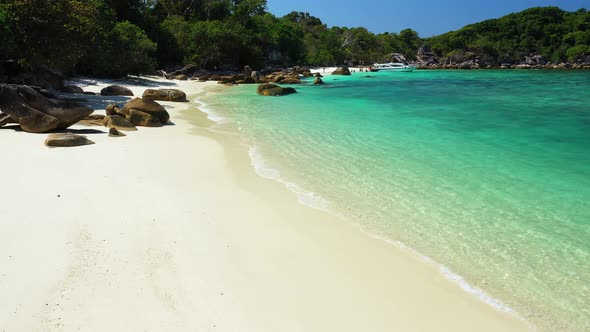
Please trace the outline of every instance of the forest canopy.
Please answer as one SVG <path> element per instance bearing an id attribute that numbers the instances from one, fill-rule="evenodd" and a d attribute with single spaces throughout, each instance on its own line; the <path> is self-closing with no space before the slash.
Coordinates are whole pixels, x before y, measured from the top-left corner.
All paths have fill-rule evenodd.
<path id="1" fill-rule="evenodd" d="M 303 65 L 324 66 L 348 63 L 365 64 L 387 60 L 392 53 L 402 53 L 409 61 L 414 60 L 419 49 L 426 44 L 438 57 L 450 57 L 460 54 L 475 54 L 494 64 L 519 59 L 531 53 L 540 54 L 553 61 L 572 61 L 590 54 L 590 13 L 584 9 L 574 12 L 567 12 L 555 7 L 533 8 L 497 19 L 483 21 L 439 36 L 423 39 L 413 29 L 375 34 L 362 27 L 329 27 L 318 18 L 304 12 L 293 12 L 279 18 L 267 12 L 266 0 L 0 0 L 0 60 L 16 60 L 23 66 L 31 68 L 43 65 L 58 69 L 66 74 L 79 74 L 105 76 L 118 76 L 152 72 L 157 68 L 191 63 L 203 68 L 211 69 L 229 65 L 239 68 L 245 65 L 256 67 L 268 65 Z"/>

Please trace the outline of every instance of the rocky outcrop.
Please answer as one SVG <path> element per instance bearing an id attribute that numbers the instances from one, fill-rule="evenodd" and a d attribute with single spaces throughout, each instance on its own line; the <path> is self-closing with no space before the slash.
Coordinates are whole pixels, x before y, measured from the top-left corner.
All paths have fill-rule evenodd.
<path id="1" fill-rule="evenodd" d="M 148 89 L 143 93 L 142 98 L 152 100 L 168 101 L 177 102 L 187 102 L 186 95 L 183 91 L 176 89 L 158 89 L 160 90 L 152 89 Z"/>
<path id="2" fill-rule="evenodd" d="M 65 93 L 76 94 L 84 94 L 84 93 L 83 89 L 77 86 L 69 85 L 67 85 L 63 87 L 62 86 L 61 91 Z"/>
<path id="3" fill-rule="evenodd" d="M 274 84 L 266 83 L 268 84 L 264 84 L 260 85 L 257 89 L 257 93 L 260 95 L 265 96 L 280 96 L 292 94 L 296 93 L 296 90 L 292 88 L 288 87 L 284 88 Z"/>
<path id="4" fill-rule="evenodd" d="M 253 72 L 252 68 L 250 66 L 246 65 L 244 68 L 243 72 L 245 76 L 250 77 L 251 77 L 251 76 Z"/>
<path id="5" fill-rule="evenodd" d="M 334 72 L 333 70 L 332 75 L 351 75 L 351 73 L 348 67 L 346 66 L 342 66 L 344 67 L 338 67 Z"/>
<path id="6" fill-rule="evenodd" d="M 127 103 L 123 108 L 122 111 L 130 122 L 137 126 L 159 127 L 169 123 L 170 117 L 168 112 L 158 103 L 152 100 L 151 100 L 137 98 Z"/>
<path id="7" fill-rule="evenodd" d="M 237 80 L 236 83 L 239 84 L 255 84 L 256 82 L 252 77 L 248 76 L 243 79 Z"/>
<path id="8" fill-rule="evenodd" d="M 256 83 L 265 83 L 266 81 L 263 74 L 261 72 L 257 71 L 253 71 L 250 76 L 254 81 Z"/>
<path id="9" fill-rule="evenodd" d="M 403 54 L 399 53 L 393 53 L 389 54 L 389 59 L 391 62 L 402 63 L 407 63 L 407 59 L 406 58 Z"/>
<path id="10" fill-rule="evenodd" d="M 3 65 L 5 69 L 5 74 L 6 76 L 5 81 L 12 84 L 34 86 L 49 90 L 60 90 L 63 86 L 64 75 L 46 66 L 41 66 L 31 70 L 27 70 L 23 68 L 15 61 L 11 60 L 5 62 Z"/>
<path id="11" fill-rule="evenodd" d="M 124 131 L 135 131 L 137 130 L 136 126 L 125 118 L 118 115 L 108 115 L 110 116 L 106 116 L 103 120 L 103 125 L 108 128 L 113 128 Z"/>
<path id="12" fill-rule="evenodd" d="M 320 85 L 325 83 L 323 81 L 320 77 L 316 77 L 314 80 L 313 84 L 316 85 Z"/>
<path id="13" fill-rule="evenodd" d="M 179 80 L 188 80 L 188 76 L 184 74 L 180 74 L 182 75 L 178 75 L 174 77 L 174 79 Z"/>
<path id="14" fill-rule="evenodd" d="M 535 54 L 529 54 L 531 55 L 525 57 L 522 63 L 531 66 L 535 66 L 539 65 L 542 66 L 547 64 L 547 60 L 541 55 Z"/>
<path id="15" fill-rule="evenodd" d="M 94 142 L 86 138 L 86 136 L 79 135 L 68 133 L 55 133 L 49 135 L 45 141 L 45 145 L 49 147 L 72 147 L 95 144 Z"/>
<path id="16" fill-rule="evenodd" d="M 129 89 L 128 88 L 116 85 L 112 85 L 105 88 L 101 90 L 101 95 L 106 96 L 134 96 L 133 92 Z"/>
<path id="17" fill-rule="evenodd" d="M 40 133 L 55 130 L 65 129 L 94 112 L 93 110 L 76 102 L 49 98 L 29 86 L 0 84 L 0 110 L 4 113 L 10 115 L 13 121 L 17 122 L 22 129 L 27 132 Z"/>

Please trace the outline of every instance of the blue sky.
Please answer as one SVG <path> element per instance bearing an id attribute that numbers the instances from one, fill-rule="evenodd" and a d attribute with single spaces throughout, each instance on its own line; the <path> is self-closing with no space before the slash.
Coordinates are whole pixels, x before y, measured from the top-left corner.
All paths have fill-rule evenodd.
<path id="1" fill-rule="evenodd" d="M 574 11 L 583 8 L 590 8 L 590 0 L 434 0 L 267 0 L 269 11 L 278 16 L 282 16 L 292 11 L 303 11 L 319 18 L 329 26 L 365 27 L 374 33 L 389 32 L 397 32 L 406 28 L 411 28 L 417 31 L 421 37 L 427 37 L 458 29 L 468 24 L 492 18 L 497 18 L 510 13 L 537 6 L 557 6 L 565 10 Z"/>

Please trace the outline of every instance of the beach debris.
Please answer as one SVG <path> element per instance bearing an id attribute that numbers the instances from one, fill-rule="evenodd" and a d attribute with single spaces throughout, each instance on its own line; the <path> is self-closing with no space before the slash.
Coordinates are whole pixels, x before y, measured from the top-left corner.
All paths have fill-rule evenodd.
<path id="1" fill-rule="evenodd" d="M 284 88 L 279 86 L 275 84 L 266 83 L 261 85 L 257 88 L 257 92 L 259 95 L 266 96 L 280 96 L 292 94 L 297 92 L 294 88 L 286 87 Z"/>
<path id="2" fill-rule="evenodd" d="M 183 91 L 176 89 L 147 89 L 142 96 L 143 99 L 156 100 L 176 102 L 187 102 L 186 95 Z"/>
<path id="3" fill-rule="evenodd" d="M 325 83 L 323 81 L 320 77 L 316 77 L 314 80 L 313 84 L 316 85 L 320 85 Z"/>
<path id="4" fill-rule="evenodd" d="M 103 118 L 103 125 L 108 128 L 120 130 L 125 131 L 136 131 L 137 129 L 135 125 L 124 117 L 122 117 L 118 115 L 109 115 Z"/>
<path id="5" fill-rule="evenodd" d="M 346 66 L 341 66 L 343 67 L 338 67 L 334 72 L 333 70 L 332 75 L 351 75 L 351 73 L 348 67 Z"/>
<path id="6" fill-rule="evenodd" d="M 127 116 L 127 120 L 136 126 L 159 127 L 169 123 L 170 119 L 169 113 L 158 103 L 152 100 L 137 98 L 125 104 L 122 110 Z"/>
<path id="7" fill-rule="evenodd" d="M 109 131 L 109 137 L 123 137 L 127 135 L 119 131 L 115 128 L 110 128 Z"/>
<path id="8" fill-rule="evenodd" d="M 0 109 L 18 123 L 22 130 L 27 132 L 38 133 L 65 129 L 76 123 L 80 120 L 93 113 L 92 109 L 70 100 L 60 100 L 47 97 L 33 88 L 23 85 L 0 84 Z"/>
<path id="9" fill-rule="evenodd" d="M 45 145 L 49 147 L 73 147 L 87 145 L 95 144 L 94 142 L 86 138 L 86 136 L 79 135 L 68 133 L 54 133 L 49 135 L 45 141 Z"/>
<path id="10" fill-rule="evenodd" d="M 134 96 L 133 92 L 129 89 L 128 88 L 116 85 L 111 85 L 101 90 L 101 95 L 106 96 Z"/>

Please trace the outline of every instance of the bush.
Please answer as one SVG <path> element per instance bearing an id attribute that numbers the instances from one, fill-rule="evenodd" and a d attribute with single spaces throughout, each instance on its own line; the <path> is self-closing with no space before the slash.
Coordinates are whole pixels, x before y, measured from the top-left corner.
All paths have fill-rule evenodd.
<path id="1" fill-rule="evenodd" d="M 110 58 L 112 66 L 112 71 L 108 74 L 119 75 L 148 73 L 153 72 L 155 66 L 155 62 L 152 55 L 156 50 L 156 44 L 150 40 L 144 31 L 137 26 L 127 21 L 116 23 L 111 33 L 111 41 Z"/>
<path id="2" fill-rule="evenodd" d="M 14 38 L 11 25 L 11 20 L 8 9 L 4 5 L 0 5 L 0 61 L 11 57 L 12 53 L 14 53 L 13 46 L 14 48 Z"/>
<path id="3" fill-rule="evenodd" d="M 572 47 L 567 50 L 566 55 L 567 59 L 571 62 L 575 61 L 581 57 L 586 55 L 590 55 L 590 46 L 586 45 L 579 45 Z"/>

